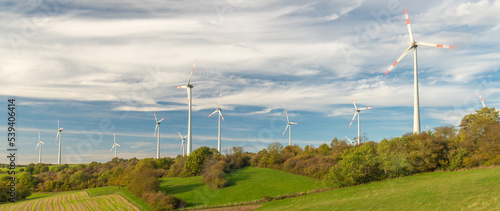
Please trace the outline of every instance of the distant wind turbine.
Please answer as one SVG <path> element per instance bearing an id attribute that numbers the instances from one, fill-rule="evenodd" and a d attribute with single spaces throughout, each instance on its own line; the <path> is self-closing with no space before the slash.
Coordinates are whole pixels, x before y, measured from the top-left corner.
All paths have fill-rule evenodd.
<path id="1" fill-rule="evenodd" d="M 405 9 L 404 12 L 405 17 L 410 38 L 410 47 L 386 70 L 385 75 L 386 75 L 393 69 L 396 64 L 412 50 L 414 51 L 414 122 L 413 133 L 420 133 L 420 121 L 419 102 L 418 81 L 417 58 L 417 46 L 427 46 L 444 48 L 455 49 L 455 46 L 446 45 L 438 44 L 432 44 L 417 42 L 414 40 L 410 25 L 409 17 L 408 16 L 407 9 Z"/>
<path id="2" fill-rule="evenodd" d="M 291 127 L 292 129 L 291 125 L 295 124 L 299 124 L 296 122 L 290 122 L 289 119 L 288 115 L 286 110 L 285 110 L 287 121 L 287 126 L 286 126 L 284 131 L 282 135 L 283 136 L 288 128 L 290 128 L 289 131 L 289 146 L 291 146 Z"/>
<path id="3" fill-rule="evenodd" d="M 58 128 L 58 130 L 55 141 L 57 143 L 58 138 L 59 138 L 59 142 L 58 157 L 58 165 L 62 164 L 61 163 L 61 147 L 62 135 L 63 127 L 59 128 L 59 120 L 57 120 Z"/>
<path id="4" fill-rule="evenodd" d="M 40 132 L 38 132 L 38 143 L 35 149 L 35 152 L 37 148 L 40 147 L 39 150 L 39 163 L 41 163 L 42 145 L 45 143 L 41 141 L 40 136 Z"/>
<path id="5" fill-rule="evenodd" d="M 114 147 L 115 152 L 115 156 L 114 156 L 116 159 L 117 155 L 117 147 L 120 147 L 120 145 L 116 143 L 116 137 L 114 132 L 114 143 L 111 149 L 110 148 L 110 153 L 113 149 Z"/>
<path id="6" fill-rule="evenodd" d="M 360 143 L 360 138 L 361 140 L 360 131 L 360 114 L 361 110 L 366 110 L 371 109 L 374 107 L 358 108 L 357 107 L 353 98 L 352 95 L 350 96 L 353 104 L 356 110 L 354 115 L 350 123 L 349 128 L 350 128 L 353 122 L 356 117 L 357 114 L 358 118 L 358 134 L 357 139 L 359 145 Z"/>
<path id="7" fill-rule="evenodd" d="M 188 133 L 187 135 L 188 137 L 187 149 L 187 153 L 188 157 L 191 153 L 192 151 L 192 132 L 191 128 L 192 110 L 192 88 L 195 87 L 191 85 L 190 82 L 196 63 L 196 59 L 195 61 L 192 68 L 190 76 L 186 85 L 176 87 L 179 88 L 185 88 L 187 89 L 188 107 Z"/>
<path id="8" fill-rule="evenodd" d="M 156 123 L 155 131 L 154 135 L 155 137 L 157 133 L 157 159 L 161 158 L 160 157 L 160 126 L 159 126 L 161 122 L 162 121 L 166 118 L 163 118 L 159 120 L 158 121 L 155 113 L 154 114 L 154 115 Z"/>
<path id="9" fill-rule="evenodd" d="M 356 140 L 354 141 L 353 141 L 346 136 L 344 137 L 352 144 L 350 145 L 354 145 Z"/>
<path id="10" fill-rule="evenodd" d="M 182 136 L 179 131 L 178 133 L 182 140 L 181 144 L 182 156 L 185 156 L 185 143 L 184 143 L 187 136 L 186 134 L 186 136 Z"/>
<path id="11" fill-rule="evenodd" d="M 222 117 L 223 122 L 224 120 L 223 116 L 221 112 L 220 105 L 222 93 L 220 90 L 220 94 L 219 101 L 217 107 L 217 108 L 214 112 L 207 116 L 209 117 L 216 113 L 220 114 L 218 116 L 218 148 L 219 153 L 221 153 L 221 121 L 220 121 Z"/>

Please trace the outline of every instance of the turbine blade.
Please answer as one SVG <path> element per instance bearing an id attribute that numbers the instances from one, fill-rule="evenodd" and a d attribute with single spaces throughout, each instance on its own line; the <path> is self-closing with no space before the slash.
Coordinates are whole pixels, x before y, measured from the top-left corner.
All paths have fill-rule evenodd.
<path id="1" fill-rule="evenodd" d="M 187 88 L 184 86 L 177 86 L 178 90 L 180 88 Z"/>
<path id="2" fill-rule="evenodd" d="M 290 124 L 299 124 L 296 122 L 290 122 Z"/>
<path id="3" fill-rule="evenodd" d="M 182 140 L 183 138 L 183 137 L 180 133 L 179 131 L 178 133 L 181 138 Z"/>
<path id="4" fill-rule="evenodd" d="M 36 147 L 35 150 L 37 149 L 40 144 L 40 142 L 39 142 Z"/>
<path id="5" fill-rule="evenodd" d="M 41 144 L 44 144 L 44 142 L 40 141 Z"/>
<path id="6" fill-rule="evenodd" d="M 217 107 L 219 109 L 220 104 L 222 95 L 222 91 L 220 91 L 220 95 L 219 100 Z"/>
<path id="7" fill-rule="evenodd" d="M 60 128 L 59 124 L 59 120 L 58 118 L 57 123 L 58 127 L 56 128 Z"/>
<path id="8" fill-rule="evenodd" d="M 110 153 L 112 151 L 115 146 L 116 145 L 113 145 L 110 150 Z"/>
<path id="9" fill-rule="evenodd" d="M 220 110 L 218 110 L 219 114 L 221 117 L 223 121 L 225 121 L 222 114 Z"/>
<path id="10" fill-rule="evenodd" d="M 217 112 L 219 111 L 217 110 L 216 110 L 209 115 L 207 116 L 209 117 L 216 113 Z"/>
<path id="11" fill-rule="evenodd" d="M 162 118 L 162 119 L 157 122 L 161 122 L 166 118 Z"/>
<path id="12" fill-rule="evenodd" d="M 190 84 L 190 81 L 194 70 L 196 63 L 196 59 L 193 65 L 191 73 L 187 84 Z"/>
<path id="13" fill-rule="evenodd" d="M 457 47 L 450 45 L 434 44 L 425 43 L 419 42 L 417 42 L 416 45 L 423 46 L 437 47 L 442 48 L 454 49 Z"/>
<path id="14" fill-rule="evenodd" d="M 289 122 L 288 113 L 287 115 L 287 110 L 285 110 L 287 120 L 287 124 Z"/>
<path id="15" fill-rule="evenodd" d="M 352 143 L 352 140 L 350 139 L 346 136 L 344 137 Z"/>
<path id="16" fill-rule="evenodd" d="M 354 105 L 357 111 L 357 107 L 353 98 L 352 95 L 350 95 L 352 102 Z"/>
<path id="17" fill-rule="evenodd" d="M 158 122 L 157 119 L 156 114 L 154 112 L 155 121 Z"/>
<path id="18" fill-rule="evenodd" d="M 410 46 L 396 61 L 392 64 L 393 65 L 389 67 L 384 74 L 385 75 L 386 75 L 394 68 L 396 64 L 398 64 L 400 60 L 410 52 L 414 47 L 415 46 Z"/>
<path id="19" fill-rule="evenodd" d="M 358 113 L 359 112 L 355 112 L 355 113 L 349 125 L 349 129 L 350 128 L 355 118 Z"/>
<path id="20" fill-rule="evenodd" d="M 404 9 L 404 15 L 406 20 L 407 26 L 409 32 L 410 38 L 410 42 L 413 43 L 414 41 L 411 29 L 409 18 L 408 14 L 407 9 Z"/>
<path id="21" fill-rule="evenodd" d="M 120 147 L 119 143 L 118 145 L 117 143 L 116 146 Z"/>
<path id="22" fill-rule="evenodd" d="M 361 108 L 357 110 L 366 110 L 374 108 L 372 107 L 367 107 L 365 108 Z"/>
<path id="23" fill-rule="evenodd" d="M 154 138 L 156 136 L 156 132 L 158 128 L 158 124 L 156 124 L 154 135 Z"/>
<path id="24" fill-rule="evenodd" d="M 486 107 L 482 98 L 481 94 L 479 93 L 478 93 L 482 104 L 484 108 L 485 107 Z"/>
<path id="25" fill-rule="evenodd" d="M 283 136 L 288 128 L 289 127 L 288 123 L 282 135 Z"/>
<path id="26" fill-rule="evenodd" d="M 58 132 L 56 136 L 55 143 L 57 143 L 57 140 L 59 136 L 60 132 Z"/>
<path id="27" fill-rule="evenodd" d="M 116 143 L 116 137 L 114 132 L 114 143 Z"/>
<path id="28" fill-rule="evenodd" d="M 38 130 L 38 140 L 40 143 L 40 132 Z"/>

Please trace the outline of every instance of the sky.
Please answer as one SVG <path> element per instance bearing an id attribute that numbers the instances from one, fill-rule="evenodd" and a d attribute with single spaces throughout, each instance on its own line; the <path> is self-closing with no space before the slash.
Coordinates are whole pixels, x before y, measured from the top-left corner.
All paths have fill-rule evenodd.
<path id="1" fill-rule="evenodd" d="M 282 135 L 286 124 L 284 111 L 288 110 L 290 121 L 299 122 L 292 127 L 292 143 L 300 146 L 329 144 L 334 137 L 354 139 L 357 135 L 356 121 L 348 128 L 355 111 L 349 95 L 353 96 L 358 107 L 374 107 L 361 112 L 361 134 L 376 143 L 384 138 L 399 137 L 413 130 L 413 54 L 408 55 L 385 77 L 384 72 L 410 45 L 403 9 L 407 8 L 415 41 L 456 46 L 456 50 L 422 46 L 418 48 L 418 55 L 421 129 L 452 125 L 458 126 L 463 116 L 481 108 L 478 92 L 482 94 L 487 107 L 500 107 L 499 71 L 500 1 L 428 1 L 391 0 L 265 1 L 219 0 L 197 1 L 107 1 L 81 0 L 73 1 L 0 1 L 0 47 L 0 104 L 4 110 L 0 116 L 7 123 L 7 99 L 16 98 L 17 163 L 22 164 L 38 162 L 37 133 L 41 132 L 43 163 L 57 163 L 57 119 L 63 128 L 62 163 L 107 162 L 115 156 L 110 150 L 115 132 L 118 145 L 118 158 L 143 158 L 156 156 L 155 122 L 153 114 L 165 119 L 161 125 L 161 157 L 174 157 L 181 153 L 179 133 L 187 135 L 187 90 L 175 88 L 186 84 L 195 60 L 196 64 L 191 81 L 193 87 L 193 150 L 203 146 L 217 148 L 217 116 L 207 117 L 216 109 L 220 90 L 222 94 L 221 110 L 225 120 L 222 124 L 222 152 L 234 146 L 242 146 L 246 151 L 257 152 L 274 142 L 288 144 L 288 134 Z M 0 145 L 0 163 L 7 163 L 7 141 Z M 0 131 L 0 136 L 7 137 L 7 126 Z"/>

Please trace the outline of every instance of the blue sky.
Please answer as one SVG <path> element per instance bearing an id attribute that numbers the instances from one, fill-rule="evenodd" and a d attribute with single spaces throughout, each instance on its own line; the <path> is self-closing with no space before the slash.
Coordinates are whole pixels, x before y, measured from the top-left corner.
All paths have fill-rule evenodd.
<path id="1" fill-rule="evenodd" d="M 422 46 L 418 48 L 421 119 L 421 128 L 458 124 L 463 116 L 482 107 L 477 95 L 480 91 L 488 107 L 500 107 L 499 70 L 500 2 L 494 1 L 268 1 L 216 0 L 212 1 L 81 1 L 1 1 L 0 52 L 0 94 L 5 110 L 9 96 L 17 98 L 19 163 L 38 162 L 38 151 L 34 151 L 38 130 L 44 142 L 42 160 L 49 163 L 57 163 L 57 146 L 54 142 L 59 118 L 63 128 L 63 163 L 106 162 L 114 156 L 109 151 L 116 131 L 119 157 L 154 157 L 156 153 L 153 112 L 166 119 L 161 126 L 161 155 L 173 157 L 181 153 L 179 132 L 187 134 L 187 108 L 186 91 L 175 87 L 186 83 L 195 58 L 197 63 L 193 76 L 193 149 L 203 146 L 217 147 L 217 118 L 206 118 L 216 107 L 219 91 L 223 92 L 222 107 L 225 120 L 222 126 L 222 147 L 243 146 L 246 150 L 256 152 L 275 141 L 287 145 L 289 137 L 281 135 L 286 124 L 284 109 L 289 111 L 290 119 L 299 123 L 293 126 L 293 144 L 318 146 L 345 135 L 353 139 L 357 134 L 357 126 L 347 127 L 355 111 L 348 95 L 353 95 L 359 107 L 375 107 L 361 113 L 362 133 L 374 141 L 399 136 L 413 130 L 413 58 L 409 54 L 386 76 L 382 73 L 409 47 L 409 38 L 402 10 L 407 7 L 415 41 L 457 46 L 454 50 Z M 7 143 L 0 146 L 2 156 L 6 151 Z M 7 121 L 6 112 L 1 112 L 2 120 Z M 0 134 L 6 136 L 5 129 Z"/>

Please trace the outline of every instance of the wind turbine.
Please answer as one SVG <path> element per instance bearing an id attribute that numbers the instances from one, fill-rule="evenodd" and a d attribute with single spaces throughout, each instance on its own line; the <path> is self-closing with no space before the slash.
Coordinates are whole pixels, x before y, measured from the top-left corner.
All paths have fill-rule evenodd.
<path id="1" fill-rule="evenodd" d="M 158 134 L 157 137 L 157 159 L 161 158 L 160 157 L 160 128 L 159 126 L 161 122 L 162 121 L 166 118 L 163 118 L 159 120 L 158 121 L 155 112 L 154 114 L 154 115 L 156 123 L 155 131 L 154 135 L 155 137 L 157 133 Z"/>
<path id="2" fill-rule="evenodd" d="M 110 148 L 110 153 L 113 149 L 114 147 L 115 151 L 115 156 L 113 157 L 117 157 L 117 147 L 120 147 L 120 145 L 116 143 L 116 137 L 114 132 L 114 143 L 111 149 Z"/>
<path id="3" fill-rule="evenodd" d="M 191 124 L 192 114 L 191 116 L 192 110 L 192 88 L 195 87 L 191 85 L 190 82 L 196 63 L 196 59 L 195 61 L 192 68 L 190 76 L 186 85 L 176 87 L 179 88 L 185 88 L 187 89 L 188 107 L 188 132 L 187 136 L 188 136 L 187 150 L 187 154 L 188 156 L 191 154 L 192 150 L 192 135 Z"/>
<path id="4" fill-rule="evenodd" d="M 59 137 L 59 141 L 58 158 L 58 165 L 62 164 L 61 163 L 61 145 L 62 135 L 63 127 L 59 128 L 59 120 L 57 120 L 58 128 L 58 130 L 55 141 L 56 144 Z"/>
<path id="5" fill-rule="evenodd" d="M 285 110 L 287 121 L 287 125 L 282 135 L 283 136 L 288 128 L 290 128 L 289 131 L 289 146 L 291 146 L 291 125 L 294 124 L 299 124 L 296 122 L 290 122 L 288 116 L 287 111 Z"/>
<path id="6" fill-rule="evenodd" d="M 35 149 L 36 152 L 36 150 L 40 145 L 39 152 L 39 163 L 41 163 L 41 157 L 42 151 L 41 153 L 42 148 L 42 144 L 43 144 L 45 143 L 41 141 L 40 138 L 40 132 L 38 132 L 38 143 Z"/>
<path id="7" fill-rule="evenodd" d="M 478 93 L 479 96 L 482 104 L 484 109 L 485 106 L 486 107 L 482 97 L 480 93 Z M 500 112 L 498 109 L 497 112 Z"/>
<path id="8" fill-rule="evenodd" d="M 418 81 L 417 58 L 417 46 L 427 46 L 444 48 L 455 49 L 455 46 L 446 45 L 438 44 L 431 44 L 419 42 L 416 42 L 413 37 L 408 16 L 407 9 L 405 9 L 404 12 L 405 17 L 410 38 L 410 47 L 386 70 L 385 75 L 386 75 L 393 69 L 396 64 L 412 50 L 414 51 L 414 122 L 413 133 L 420 133 L 420 121 L 419 102 Z"/>
<path id="9" fill-rule="evenodd" d="M 222 93 L 220 90 L 220 94 L 219 101 L 217 107 L 217 109 L 209 115 L 207 116 L 209 117 L 218 112 L 219 115 L 218 116 L 218 148 L 217 148 L 220 154 L 221 152 L 221 121 L 221 117 L 224 122 L 224 119 L 221 112 L 220 105 Z"/>
<path id="10" fill-rule="evenodd" d="M 185 153 L 185 147 L 184 142 L 187 136 L 186 134 L 186 136 L 182 136 L 179 131 L 178 133 L 182 140 L 181 145 L 182 152 L 182 156 L 185 156 L 184 151 Z"/>
<path id="11" fill-rule="evenodd" d="M 351 145 L 355 145 L 354 144 L 356 140 L 354 141 L 353 141 L 346 136 L 345 137 L 349 142 L 350 140 Z"/>
<path id="12" fill-rule="evenodd" d="M 360 131 L 360 114 L 361 110 L 366 110 L 371 109 L 374 107 L 358 108 L 357 107 L 353 98 L 351 94 L 350 98 L 351 96 L 352 103 L 353 103 L 356 110 L 354 115 L 350 123 L 349 128 L 350 128 L 353 122 L 353 121 L 356 117 L 357 114 L 358 118 L 358 134 L 357 139 L 359 145 L 360 143 L 360 138 L 361 140 Z"/>

